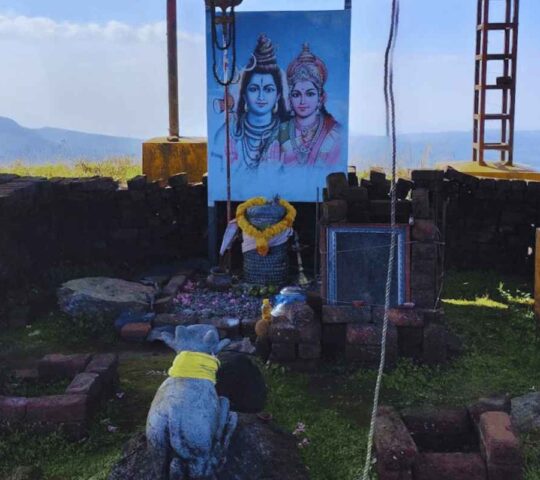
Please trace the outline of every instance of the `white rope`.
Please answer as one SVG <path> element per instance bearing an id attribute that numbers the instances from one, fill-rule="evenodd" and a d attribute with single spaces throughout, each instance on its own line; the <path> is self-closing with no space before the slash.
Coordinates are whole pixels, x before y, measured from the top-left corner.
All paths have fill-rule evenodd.
<path id="1" fill-rule="evenodd" d="M 399 0 L 392 0 L 392 11 L 390 32 L 385 61 L 385 92 L 387 123 L 387 136 L 390 123 L 392 147 L 391 208 L 391 241 L 387 274 L 385 296 L 385 307 L 381 343 L 381 355 L 375 388 L 373 406 L 368 436 L 366 457 L 362 480 L 368 480 L 370 474 L 374 433 L 386 356 L 386 345 L 388 326 L 388 314 L 390 306 L 390 299 L 396 244 L 396 205 L 397 201 L 396 192 L 396 137 L 395 110 L 393 86 L 393 54 L 399 21 Z"/>

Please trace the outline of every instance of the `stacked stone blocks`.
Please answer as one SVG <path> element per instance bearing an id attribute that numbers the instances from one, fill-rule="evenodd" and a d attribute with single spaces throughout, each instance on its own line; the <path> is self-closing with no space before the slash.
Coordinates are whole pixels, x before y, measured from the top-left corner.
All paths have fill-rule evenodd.
<path id="1" fill-rule="evenodd" d="M 66 389 L 64 394 L 35 397 L 24 397 L 0 396 L 0 427 L 9 429 L 22 427 L 45 432 L 60 430 L 75 438 L 79 438 L 85 435 L 87 430 L 89 421 L 104 400 L 112 396 L 118 385 L 118 376 L 117 372 L 118 360 L 116 354 L 79 354 L 73 355 L 51 354 L 44 357 L 38 362 L 37 375 L 44 380 L 56 380 L 64 378 L 72 378 L 71 382 Z"/>
<path id="2" fill-rule="evenodd" d="M 523 478 L 523 464 L 519 441 L 511 424 L 509 413 L 509 402 L 497 399 L 482 399 L 467 408 L 434 408 L 408 409 L 400 413 L 390 407 L 380 407 L 377 414 L 374 442 L 379 480 L 499 480 L 519 480 Z M 499 408 L 507 411 L 485 411 L 486 408 Z"/>

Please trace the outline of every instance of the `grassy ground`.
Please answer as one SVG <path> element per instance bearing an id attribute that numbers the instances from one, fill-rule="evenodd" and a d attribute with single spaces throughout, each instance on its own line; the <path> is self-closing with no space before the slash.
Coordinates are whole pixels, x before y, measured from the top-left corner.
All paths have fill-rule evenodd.
<path id="1" fill-rule="evenodd" d="M 469 272 L 448 274 L 444 297 L 444 307 L 451 328 L 464 339 L 467 351 L 462 357 L 446 368 L 426 368 L 403 360 L 393 372 L 385 375 L 381 402 L 399 407 L 414 405 L 462 405 L 481 396 L 496 393 L 523 394 L 540 388 L 540 356 L 530 298 L 531 284 L 485 272 Z M 375 376 L 372 371 L 354 369 L 344 363 L 327 364 L 314 374 L 295 373 L 278 366 L 263 368 L 271 391 L 267 409 L 286 430 L 292 431 L 301 423 L 305 425 L 305 432 L 298 435 L 299 444 L 304 440 L 301 452 L 314 480 L 352 480 L 358 478 L 363 464 L 368 421 Z M 149 404 L 172 359 L 172 355 L 166 352 L 141 352 L 122 352 L 120 371 L 123 398 L 111 400 L 93 424 L 90 438 L 79 444 L 72 444 L 57 436 L 42 438 L 22 433 L 0 437 L 0 474 L 18 465 L 41 465 L 48 480 L 105 479 L 124 442 L 133 432 L 143 428 Z M 22 359 L 52 350 L 74 351 L 107 350 L 123 347 L 113 341 L 109 331 L 93 346 L 85 335 L 91 335 L 95 341 L 95 332 L 77 336 L 78 327 L 65 317 L 53 315 L 37 321 L 28 329 L 0 333 L 0 352 L 9 352 L 9 357 Z M 530 436 L 524 439 L 527 467 L 526 480 L 540 480 L 540 439 Z M 40 334 L 28 336 L 37 330 Z"/>
<path id="2" fill-rule="evenodd" d="M 83 159 L 71 163 L 61 162 L 49 162 L 41 164 L 31 164 L 21 161 L 17 161 L 9 165 L 5 166 L 0 165 L 0 173 L 13 173 L 22 176 L 33 176 L 50 178 L 55 177 L 91 177 L 98 176 L 111 177 L 123 183 L 137 175 L 142 173 L 141 161 L 132 157 L 125 156 L 123 157 L 113 157 L 99 161 L 90 161 Z"/>

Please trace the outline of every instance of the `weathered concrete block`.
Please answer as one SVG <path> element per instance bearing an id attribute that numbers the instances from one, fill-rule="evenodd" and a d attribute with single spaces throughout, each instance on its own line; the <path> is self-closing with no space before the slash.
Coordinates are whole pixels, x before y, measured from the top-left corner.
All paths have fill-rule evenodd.
<path id="1" fill-rule="evenodd" d="M 312 322 L 308 323 L 299 326 L 299 343 L 320 343 L 321 335 L 321 325 L 317 320 Z"/>
<path id="2" fill-rule="evenodd" d="M 423 354 L 423 327 L 405 327 L 397 327 L 398 337 L 398 347 L 400 356 L 420 360 Z"/>
<path id="3" fill-rule="evenodd" d="M 382 338 L 382 327 L 374 324 L 347 324 L 347 343 L 357 345 L 373 345 L 380 346 Z M 393 344 L 397 345 L 397 329 L 389 323 L 387 331 L 387 344 Z"/>
<path id="4" fill-rule="evenodd" d="M 187 187 L 189 184 L 189 177 L 187 173 L 186 172 L 182 172 L 170 176 L 168 179 L 168 184 L 172 187 Z"/>
<path id="5" fill-rule="evenodd" d="M 451 453 L 424 453 L 419 455 L 413 469 L 414 480 L 486 480 L 486 467 L 482 459 L 479 454 Z"/>
<path id="6" fill-rule="evenodd" d="M 343 172 L 338 172 L 329 174 L 326 178 L 326 186 L 329 200 L 345 199 L 347 190 L 349 189 L 349 186 L 347 177 Z"/>
<path id="7" fill-rule="evenodd" d="M 253 317 L 255 318 L 242 318 L 241 321 L 241 326 L 240 330 L 243 337 L 250 337 L 254 335 L 255 335 L 255 325 L 259 319 L 258 317 Z"/>
<path id="8" fill-rule="evenodd" d="M 419 218 L 415 219 L 414 224 L 411 231 L 411 236 L 413 241 L 432 241 L 436 239 L 438 235 L 438 230 L 433 220 Z"/>
<path id="9" fill-rule="evenodd" d="M 78 373 L 82 372 L 89 363 L 92 356 L 88 354 L 62 355 L 64 354 L 48 354 L 38 361 L 38 370 L 40 378 L 59 378 L 72 377 Z"/>
<path id="10" fill-rule="evenodd" d="M 429 365 L 438 365 L 446 363 L 448 359 L 447 336 L 447 332 L 445 328 L 436 324 L 431 324 L 424 329 L 423 358 L 424 362 Z"/>
<path id="11" fill-rule="evenodd" d="M 103 387 L 106 395 L 109 396 L 113 394 L 118 382 L 118 375 L 117 371 L 118 361 L 118 355 L 110 353 L 108 354 L 100 354 L 94 355 L 91 361 L 86 368 L 84 372 L 98 374 L 103 383 Z"/>
<path id="12" fill-rule="evenodd" d="M 523 465 L 505 465 L 489 464 L 488 462 L 487 466 L 488 476 L 488 480 L 523 480 Z"/>
<path id="13" fill-rule="evenodd" d="M 348 212 L 347 202 L 344 200 L 339 200 L 329 200 L 328 202 L 324 202 L 322 206 L 322 213 L 321 222 L 324 224 L 328 224 L 332 223 L 343 222 L 347 220 L 347 210 Z"/>
<path id="14" fill-rule="evenodd" d="M 412 469 L 400 470 L 395 471 L 391 470 L 386 469 L 382 464 L 377 463 L 376 468 L 378 476 L 378 480 L 413 480 L 412 473 Z"/>
<path id="15" fill-rule="evenodd" d="M 422 188 L 417 188 L 412 191 L 412 212 L 414 217 L 420 219 L 428 219 L 433 218 L 433 214 L 431 209 L 430 202 L 429 190 Z"/>
<path id="16" fill-rule="evenodd" d="M 317 359 L 321 357 L 321 343 L 300 343 L 298 346 L 298 355 L 300 359 L 310 360 Z"/>
<path id="17" fill-rule="evenodd" d="M 33 398 L 29 398 L 27 403 L 26 418 L 26 422 L 31 423 L 69 423 L 84 422 L 87 417 L 88 397 L 85 395 L 53 395 Z"/>
<path id="18" fill-rule="evenodd" d="M 94 373 L 88 373 L 84 372 L 76 375 L 76 376 L 67 388 L 65 392 L 66 395 L 86 395 L 88 398 L 87 404 L 89 411 L 94 412 L 99 405 L 101 395 L 103 388 L 102 380 L 98 374 Z"/>
<path id="19" fill-rule="evenodd" d="M 367 204 L 368 200 L 368 192 L 366 188 L 358 186 L 354 187 L 349 187 L 345 194 L 345 198 L 348 204 Z"/>
<path id="20" fill-rule="evenodd" d="M 336 323 L 367 323 L 371 322 L 371 306 L 366 306 L 357 308 L 352 306 L 323 305 L 322 310 L 322 321 L 327 324 Z"/>
<path id="21" fill-rule="evenodd" d="M 388 315 L 389 321 L 393 323 L 397 327 L 424 327 L 424 321 L 422 313 L 417 310 L 413 308 L 389 308 Z"/>
<path id="22" fill-rule="evenodd" d="M 481 453 L 487 464 L 506 465 L 520 465 L 522 460 L 521 457 L 519 441 L 512 427 L 510 416 L 504 412 L 485 412 L 480 417 L 479 428 Z"/>
<path id="23" fill-rule="evenodd" d="M 269 329 L 269 337 L 272 342 L 293 344 L 300 342 L 300 333 L 298 329 L 292 323 L 286 322 L 273 321 Z"/>
<path id="24" fill-rule="evenodd" d="M 133 191 L 143 191 L 146 187 L 147 182 L 147 178 L 146 175 L 138 175 L 128 180 L 127 184 L 128 186 L 128 190 Z"/>
<path id="25" fill-rule="evenodd" d="M 293 343 L 272 343 L 270 358 L 270 360 L 275 361 L 294 361 L 296 358 L 296 345 Z"/>
<path id="26" fill-rule="evenodd" d="M 418 458 L 418 450 L 407 428 L 403 422 L 399 414 L 391 407 L 379 407 L 376 419 L 374 438 L 374 445 L 378 464 L 386 470 L 393 471 L 408 471 Z"/>
<path id="27" fill-rule="evenodd" d="M 471 425 L 468 414 L 467 409 L 463 408 L 434 408 L 410 408 L 402 411 L 402 418 L 408 429 L 412 435 L 427 434 L 433 434 L 445 436 L 451 435 L 468 434 L 471 430 Z"/>

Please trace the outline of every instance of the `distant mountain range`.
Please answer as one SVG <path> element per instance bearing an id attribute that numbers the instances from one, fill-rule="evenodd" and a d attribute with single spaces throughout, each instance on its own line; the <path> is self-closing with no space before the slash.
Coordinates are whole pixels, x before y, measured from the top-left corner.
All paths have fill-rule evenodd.
<path id="1" fill-rule="evenodd" d="M 98 160 L 107 157 L 126 155 L 141 158 L 142 140 L 137 139 L 85 133 L 55 128 L 42 128 L 34 129 L 23 127 L 13 120 L 5 117 L 0 117 L 0 164 L 8 164 L 20 159 L 33 164 L 66 161 L 81 159 Z"/>
<path id="2" fill-rule="evenodd" d="M 441 133 L 424 133 L 399 135 L 397 144 L 398 158 L 398 167 L 405 168 L 430 167 L 440 163 L 458 161 L 472 161 L 472 132 L 443 132 Z M 351 135 L 350 140 L 350 164 L 356 165 L 359 170 L 364 170 L 372 166 L 390 167 L 389 145 L 386 138 L 381 136 Z M 535 168 L 540 168 L 540 131 L 517 131 L 515 135 L 514 154 L 514 163 L 525 165 Z M 496 141 L 497 132 L 489 131 L 486 136 L 487 141 Z M 488 159 L 498 160 L 498 152 L 488 152 Z"/>
<path id="3" fill-rule="evenodd" d="M 98 160 L 108 157 L 125 155 L 140 158 L 142 139 L 137 139 L 85 133 L 55 128 L 44 128 L 32 129 L 21 126 L 12 119 L 0 117 L 0 164 L 7 164 L 20 160 L 36 164 L 83 159 Z M 398 136 L 398 167 L 403 168 L 430 167 L 442 162 L 471 160 L 472 148 L 472 134 L 468 132 L 443 132 L 437 133 L 404 134 Z M 350 164 L 356 165 L 359 170 L 364 170 L 372 166 L 390 167 L 387 139 L 383 136 L 350 134 Z M 540 131 L 516 131 L 514 158 L 517 164 L 540 168 Z M 495 139 L 495 132 L 489 131 L 486 139 Z"/>

